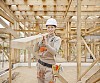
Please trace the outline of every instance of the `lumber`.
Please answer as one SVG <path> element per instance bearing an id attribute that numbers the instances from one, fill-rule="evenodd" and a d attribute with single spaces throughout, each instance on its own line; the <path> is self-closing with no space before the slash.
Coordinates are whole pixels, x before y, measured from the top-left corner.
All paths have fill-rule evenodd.
<path id="1" fill-rule="evenodd" d="M 100 83 L 100 69 L 88 79 L 87 78 L 86 83 L 95 83 L 99 81 Z"/>
<path id="2" fill-rule="evenodd" d="M 27 49 L 27 48 L 32 46 L 33 45 L 37 42 L 41 41 L 44 35 L 45 36 L 49 33 L 44 33 L 46 34 L 40 34 L 33 36 L 23 38 L 17 39 L 11 41 L 11 48 L 22 49 Z"/>
<path id="3" fill-rule="evenodd" d="M 0 28 L 0 33 L 3 34 L 10 34 L 14 36 L 16 38 L 18 38 L 19 37 L 16 32 L 17 31 L 15 31 L 8 26 L 8 28 Z"/>
<path id="4" fill-rule="evenodd" d="M 90 53 L 92 56 L 95 61 L 96 59 L 94 55 L 88 46 L 86 42 L 82 36 L 82 41 L 83 41 L 87 49 Z"/>
<path id="5" fill-rule="evenodd" d="M 93 62 L 90 66 L 90 67 L 87 68 L 85 72 L 81 75 L 79 79 L 80 79 L 92 68 L 100 59 L 99 57 L 98 59 Z"/>
<path id="6" fill-rule="evenodd" d="M 13 14 L 9 8 L 8 9 L 6 4 L 5 6 L 5 3 L 1 0 L 0 1 L 0 7 L 12 18 L 17 21 L 18 21 L 18 20 L 14 14 Z"/>
<path id="7" fill-rule="evenodd" d="M 81 0 L 77 0 L 77 5 L 78 3 L 77 8 L 77 80 L 82 80 L 80 79 L 79 78 L 81 74 Z"/>
<path id="8" fill-rule="evenodd" d="M 0 18 L 0 25 L 1 23 L 4 27 L 8 27 L 8 24 L 5 24 L 7 23 Z"/>
<path id="9" fill-rule="evenodd" d="M 12 23 L 14 23 L 13 19 L 8 16 L 4 11 L 0 9 L 0 16 L 1 16 L 7 20 Z"/>
<path id="10" fill-rule="evenodd" d="M 58 78 L 61 82 L 62 83 L 68 83 L 58 72 L 57 74 Z"/>
<path id="11" fill-rule="evenodd" d="M 17 76 L 19 75 L 19 72 L 14 72 L 12 75 L 12 79 L 13 81 L 16 77 Z M 2 83 L 9 83 L 9 78 L 7 78 L 7 79 L 2 81 Z"/>

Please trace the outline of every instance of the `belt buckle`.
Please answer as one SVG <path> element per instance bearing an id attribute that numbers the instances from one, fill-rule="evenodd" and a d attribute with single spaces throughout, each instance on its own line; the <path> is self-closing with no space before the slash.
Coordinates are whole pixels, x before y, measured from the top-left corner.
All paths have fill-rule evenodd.
<path id="1" fill-rule="evenodd" d="M 43 63 L 44 66 L 46 66 L 46 63 Z"/>

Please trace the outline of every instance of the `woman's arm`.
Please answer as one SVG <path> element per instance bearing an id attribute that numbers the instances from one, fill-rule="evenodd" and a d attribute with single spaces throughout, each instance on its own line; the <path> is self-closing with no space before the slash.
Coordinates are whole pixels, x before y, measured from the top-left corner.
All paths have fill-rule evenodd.
<path id="1" fill-rule="evenodd" d="M 35 45 L 34 43 L 34 52 L 40 51 L 39 50 L 39 43 L 38 41 Z"/>
<path id="2" fill-rule="evenodd" d="M 59 37 L 58 36 L 54 42 L 54 47 L 53 47 L 48 44 L 46 44 L 47 49 L 52 55 L 56 55 L 60 47 L 61 43 L 61 38 Z"/>

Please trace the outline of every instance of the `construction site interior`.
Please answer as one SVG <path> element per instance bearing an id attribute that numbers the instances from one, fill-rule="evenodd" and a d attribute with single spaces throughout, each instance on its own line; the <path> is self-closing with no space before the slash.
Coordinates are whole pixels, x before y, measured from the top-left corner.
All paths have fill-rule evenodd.
<path id="1" fill-rule="evenodd" d="M 49 18 L 53 18 L 56 19 L 58 24 L 56 30 L 56 35 L 60 37 L 62 41 L 61 40 L 61 45 L 58 54 L 55 58 L 56 64 L 60 65 L 60 69 L 58 73 L 57 71 L 57 76 L 55 76 L 56 82 L 57 83 L 100 83 L 100 0 L 0 0 L 0 83 L 38 83 L 37 80 L 37 72 L 36 65 L 37 63 L 36 56 L 38 56 L 38 52 L 33 51 L 35 43 L 41 40 L 42 36 L 40 37 L 39 38 L 40 33 L 45 35 L 46 31 L 46 22 Z M 31 48 L 31 53 L 30 51 L 28 48 Z"/>

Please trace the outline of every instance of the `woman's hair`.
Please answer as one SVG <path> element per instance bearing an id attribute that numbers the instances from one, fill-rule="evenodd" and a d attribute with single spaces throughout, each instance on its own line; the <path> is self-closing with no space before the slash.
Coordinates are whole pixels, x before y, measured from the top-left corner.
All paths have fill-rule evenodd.
<path id="1" fill-rule="evenodd" d="M 56 25 L 52 25 L 50 26 L 54 26 L 56 29 Z M 46 25 L 46 27 L 49 26 L 49 25 Z"/>

